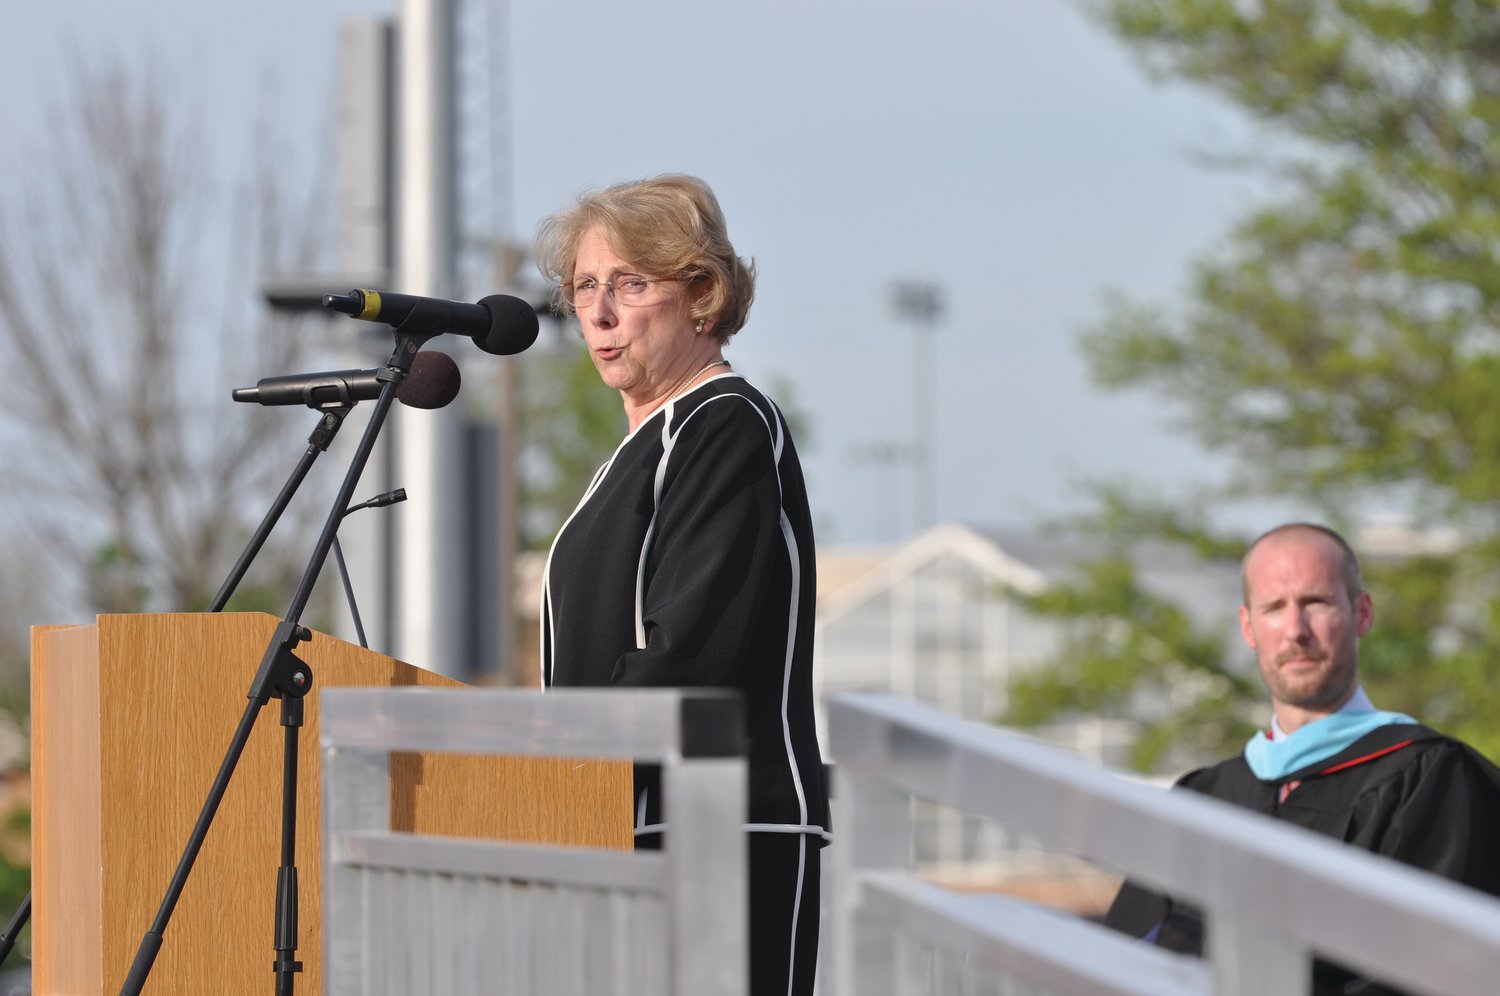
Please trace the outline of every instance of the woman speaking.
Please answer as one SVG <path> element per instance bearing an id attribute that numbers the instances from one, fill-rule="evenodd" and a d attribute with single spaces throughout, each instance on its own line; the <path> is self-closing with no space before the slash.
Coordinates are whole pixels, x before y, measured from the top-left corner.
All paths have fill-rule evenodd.
<path id="1" fill-rule="evenodd" d="M 620 393 L 630 431 L 598 472 L 554 541 L 542 582 L 542 678 L 547 686 L 715 686 L 739 690 L 747 714 L 751 991 L 755 995 L 812 993 L 819 912 L 819 849 L 829 838 L 827 797 L 815 730 L 811 684 L 815 591 L 814 542 L 804 480 L 787 424 L 774 403 L 731 369 L 721 350 L 745 323 L 754 293 L 754 270 L 735 254 L 719 204 L 708 186 L 696 178 L 674 175 L 620 184 L 581 197 L 568 209 L 541 223 L 535 255 L 545 277 L 557 286 L 557 308 L 577 315 L 585 345 L 603 381 Z M 658 791 L 644 778 L 637 786 L 637 842 L 652 847 L 662 829 Z"/>

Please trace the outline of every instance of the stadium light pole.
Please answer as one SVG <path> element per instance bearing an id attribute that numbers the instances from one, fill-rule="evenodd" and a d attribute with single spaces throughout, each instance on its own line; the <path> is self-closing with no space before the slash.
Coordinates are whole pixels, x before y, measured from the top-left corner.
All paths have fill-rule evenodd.
<path id="1" fill-rule="evenodd" d="M 945 311 L 943 291 L 936 283 L 916 280 L 898 280 L 891 284 L 891 302 L 897 317 L 909 323 L 913 331 L 912 449 L 913 533 L 935 525 L 937 486 L 935 409 L 936 403 L 935 341 L 932 333 Z"/>

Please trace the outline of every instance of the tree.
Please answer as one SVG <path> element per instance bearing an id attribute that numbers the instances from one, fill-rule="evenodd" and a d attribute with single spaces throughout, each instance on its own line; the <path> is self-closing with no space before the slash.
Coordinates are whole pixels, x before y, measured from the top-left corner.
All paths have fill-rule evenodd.
<path id="1" fill-rule="evenodd" d="M 1365 645 L 1362 674 L 1375 700 L 1468 739 L 1493 755 L 1500 752 L 1500 700 L 1488 691 L 1500 685 L 1500 270 L 1500 11 L 1493 4 L 1458 0 L 1420 4 L 1381 0 L 1106 0 L 1090 8 L 1158 77 L 1183 80 L 1212 91 L 1250 115 L 1261 127 L 1262 150 L 1237 160 L 1271 178 L 1278 198 L 1246 214 L 1217 249 L 1196 263 L 1185 303 L 1174 309 L 1117 298 L 1081 343 L 1096 379 L 1108 388 L 1151 390 L 1173 403 L 1184 428 L 1208 449 L 1232 457 L 1230 480 L 1183 505 L 1165 506 L 1113 489 L 1106 517 L 1120 535 L 1169 535 L 1220 550 L 1244 546 L 1193 509 L 1231 501 L 1290 500 L 1337 526 L 1352 527 L 1370 512 L 1397 513 L 1418 527 L 1447 529 L 1459 540 L 1388 558 L 1366 550 L 1368 582 L 1377 602 L 1377 628 Z"/>
<path id="2" fill-rule="evenodd" d="M 1029 670 L 1011 681 L 1006 722 L 1020 726 L 1040 725 L 1065 712 L 1134 717 L 1141 725 L 1127 762 L 1138 771 L 1181 769 L 1204 757 L 1218 757 L 1238 750 L 1255 726 L 1251 705 L 1257 701 L 1258 680 L 1226 654 L 1224 630 L 1196 623 L 1185 610 L 1145 586 L 1137 574 L 1128 544 L 1082 567 L 1078 577 L 1032 594 L 1013 590 L 1006 594 L 1024 605 L 1033 616 L 1060 622 L 1062 639 L 1047 665 Z"/>
<path id="3" fill-rule="evenodd" d="M 207 606 L 298 453 L 292 433 L 313 426 L 229 403 L 228 386 L 290 369 L 304 350 L 293 327 L 254 302 L 254 275 L 309 264 L 319 242 L 303 205 L 288 203 L 269 152 L 252 166 L 257 170 L 227 199 L 211 187 L 213 157 L 159 70 L 119 64 L 77 67 L 23 178 L 0 195 L 0 339 L 9 354 L 7 389 L 0 398 L 7 422 L 8 471 L 0 492 L 13 528 L 6 540 L 27 556 L 27 594 L 71 611 L 197 610 Z M 297 516 L 292 513 L 256 565 L 263 592 L 290 590 L 300 566 L 290 559 Z M 39 619 L 36 604 L 8 603 L 10 629 Z M 257 148 L 275 149 L 261 128 Z"/>
<path id="4" fill-rule="evenodd" d="M 627 432 L 627 423 L 618 394 L 603 384 L 587 351 L 575 341 L 577 329 L 570 320 L 545 322 L 543 337 L 528 354 L 526 377 L 518 379 L 518 429 L 521 442 L 521 546 L 525 549 L 545 551 L 584 493 L 596 470 L 605 462 Z"/>

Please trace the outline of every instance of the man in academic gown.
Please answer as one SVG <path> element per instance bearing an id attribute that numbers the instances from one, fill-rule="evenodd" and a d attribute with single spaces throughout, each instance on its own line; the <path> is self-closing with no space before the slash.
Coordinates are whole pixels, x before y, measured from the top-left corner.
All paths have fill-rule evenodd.
<path id="1" fill-rule="evenodd" d="M 1274 708 L 1271 728 L 1252 737 L 1241 755 L 1186 775 L 1177 786 L 1231 802 L 1500 896 L 1500 850 L 1494 839 L 1500 823 L 1500 770 L 1466 745 L 1426 727 L 1406 715 L 1377 710 L 1358 683 L 1358 647 L 1373 623 L 1373 603 L 1363 587 L 1357 558 L 1343 537 L 1322 526 L 1295 522 L 1269 531 L 1252 544 L 1243 561 L 1242 635 L 1256 656 Z M 1201 954 L 1204 938 L 1202 917 L 1195 909 L 1126 882 L 1105 918 L 1107 925 L 1175 951 Z M 1322 961 L 1314 967 L 1314 991 L 1319 994 L 1392 994 L 1398 991 Z"/>

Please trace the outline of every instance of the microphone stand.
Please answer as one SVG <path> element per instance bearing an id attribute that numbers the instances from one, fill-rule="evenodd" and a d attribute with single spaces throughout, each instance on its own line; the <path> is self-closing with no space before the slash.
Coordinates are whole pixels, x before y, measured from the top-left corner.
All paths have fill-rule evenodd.
<path id="1" fill-rule="evenodd" d="M 29 890 L 0 935 L 0 965 L 8 957 L 22 929 L 29 920 L 31 908 L 31 893 Z"/>
<path id="2" fill-rule="evenodd" d="M 361 647 L 368 650 L 368 644 L 349 575 L 338 539 L 335 537 L 332 550 L 358 639 Z M 353 512 L 370 507 L 381 507 L 405 501 L 407 496 L 404 488 L 399 488 L 343 510 L 342 517 L 346 517 Z"/>
<path id="3" fill-rule="evenodd" d="M 307 448 L 212 601 L 206 611 L 221 612 L 241 580 L 318 456 L 330 446 L 355 402 L 346 400 L 335 407 L 323 409 L 319 423 L 309 437 Z"/>
<path id="4" fill-rule="evenodd" d="M 308 439 L 308 446 L 240 556 L 206 610 L 211 613 L 221 612 L 319 455 L 328 449 L 355 402 L 347 400 L 332 407 L 321 409 L 320 421 Z M 31 913 L 31 892 L 29 891 L 0 935 L 0 965 L 8 958 Z"/>
<path id="5" fill-rule="evenodd" d="M 420 346 L 435 333 L 414 336 L 397 330 L 397 343 L 387 366 L 377 377 L 384 385 L 285 617 L 275 631 L 247 694 L 248 702 L 153 923 L 142 940 L 120 994 L 139 995 L 162 945 L 168 923 L 260 712 L 272 696 L 282 700 L 281 723 L 285 729 L 283 759 L 283 805 L 280 867 L 277 882 L 275 941 L 277 956 L 274 966 L 277 996 L 290 996 L 302 964 L 295 960 L 298 902 L 295 838 L 298 731 L 303 719 L 302 700 L 314 683 L 310 667 L 292 652 L 299 643 L 311 639 L 311 633 L 299 621 L 336 536 L 337 529 L 398 391 Z"/>

